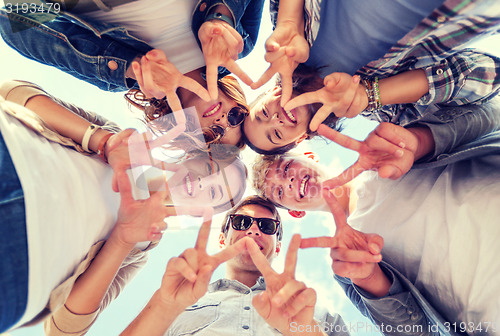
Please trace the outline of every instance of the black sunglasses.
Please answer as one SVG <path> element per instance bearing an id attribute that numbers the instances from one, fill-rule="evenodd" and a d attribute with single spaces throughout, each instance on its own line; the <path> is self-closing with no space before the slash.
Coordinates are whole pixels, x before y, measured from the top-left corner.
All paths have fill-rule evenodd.
<path id="1" fill-rule="evenodd" d="M 227 113 L 228 127 L 226 128 L 216 124 L 211 125 L 209 127 L 216 137 L 217 136 L 220 140 L 225 134 L 227 128 L 233 128 L 241 125 L 248 114 L 249 113 L 240 107 L 234 107 Z"/>
<path id="2" fill-rule="evenodd" d="M 240 231 L 245 231 L 249 229 L 252 225 L 253 221 L 256 221 L 258 227 L 262 233 L 269 235 L 274 235 L 277 231 L 280 225 L 280 221 L 276 219 L 266 218 L 255 218 L 250 216 L 238 214 L 233 214 L 229 216 L 229 220 L 233 229 Z"/>

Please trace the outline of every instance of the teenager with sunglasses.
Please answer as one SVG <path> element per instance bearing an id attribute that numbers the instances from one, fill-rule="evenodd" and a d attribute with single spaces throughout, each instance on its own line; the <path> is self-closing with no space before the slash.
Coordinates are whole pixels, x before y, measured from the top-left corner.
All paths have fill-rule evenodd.
<path id="1" fill-rule="evenodd" d="M 295 267 L 301 238 L 294 236 L 290 243 L 285 263 L 285 272 L 278 274 L 272 270 L 270 264 L 280 251 L 283 228 L 277 209 L 269 202 L 257 196 L 250 196 L 227 213 L 222 225 L 219 241 L 223 251 L 213 256 L 207 255 L 206 248 L 210 226 L 209 222 L 204 223 L 201 229 L 194 249 L 187 249 L 180 256 L 169 261 L 161 286 L 155 293 L 146 307 L 121 335 L 179 335 L 199 333 L 214 335 L 238 335 L 246 333 L 253 335 L 291 335 L 293 326 L 315 330 L 307 335 L 325 335 L 318 326 L 328 325 L 327 335 L 347 335 L 345 326 L 339 315 L 332 316 L 328 314 L 313 320 L 316 292 L 295 279 Z M 209 284 L 210 278 L 215 268 L 226 261 L 226 277 Z M 277 305 L 278 297 L 282 298 L 283 304 Z"/>

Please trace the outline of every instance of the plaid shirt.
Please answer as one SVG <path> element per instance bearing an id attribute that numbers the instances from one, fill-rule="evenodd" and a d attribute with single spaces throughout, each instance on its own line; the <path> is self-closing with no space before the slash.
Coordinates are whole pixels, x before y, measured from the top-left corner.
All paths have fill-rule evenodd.
<path id="1" fill-rule="evenodd" d="M 383 57 L 371 62 L 356 72 L 363 77 L 368 78 L 378 77 L 383 78 L 413 69 L 422 69 L 426 71 L 429 83 L 429 92 L 414 104 L 387 105 L 376 111 L 363 113 L 363 115 L 380 122 L 390 122 L 404 126 L 414 122 L 436 112 L 442 107 L 475 103 L 479 104 L 489 100 L 500 90 L 500 58 L 466 48 L 472 43 L 488 35 L 492 35 L 500 30 L 500 2 L 496 0 L 445 0 L 441 6 L 437 8 L 394 45 Z M 313 15 L 305 10 L 305 22 L 309 27 L 305 29 L 308 41 L 313 43 L 322 12 L 317 11 L 321 0 L 305 0 L 304 8 L 314 8 Z M 275 21 L 279 0 L 271 0 L 271 18 Z"/>

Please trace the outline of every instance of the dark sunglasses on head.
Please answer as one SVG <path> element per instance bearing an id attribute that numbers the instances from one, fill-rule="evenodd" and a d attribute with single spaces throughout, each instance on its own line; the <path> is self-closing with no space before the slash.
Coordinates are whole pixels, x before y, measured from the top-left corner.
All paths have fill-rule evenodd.
<path id="1" fill-rule="evenodd" d="M 229 220 L 233 229 L 239 231 L 245 231 L 249 229 L 252 225 L 255 220 L 258 227 L 262 233 L 269 235 L 274 235 L 277 231 L 280 225 L 280 221 L 275 219 L 267 218 L 255 218 L 250 216 L 238 214 L 233 214 L 229 216 Z"/>

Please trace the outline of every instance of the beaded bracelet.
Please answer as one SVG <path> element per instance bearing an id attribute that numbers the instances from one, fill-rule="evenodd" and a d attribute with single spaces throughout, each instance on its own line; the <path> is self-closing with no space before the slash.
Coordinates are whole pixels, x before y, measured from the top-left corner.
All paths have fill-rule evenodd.
<path id="1" fill-rule="evenodd" d="M 378 77 L 374 77 L 376 78 L 372 81 L 371 81 L 367 79 L 363 79 L 363 82 L 365 86 L 365 90 L 367 94 L 368 100 L 368 106 L 366 110 L 369 111 L 373 111 L 378 109 L 381 107 L 380 96 Z"/>

